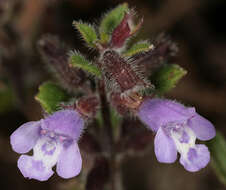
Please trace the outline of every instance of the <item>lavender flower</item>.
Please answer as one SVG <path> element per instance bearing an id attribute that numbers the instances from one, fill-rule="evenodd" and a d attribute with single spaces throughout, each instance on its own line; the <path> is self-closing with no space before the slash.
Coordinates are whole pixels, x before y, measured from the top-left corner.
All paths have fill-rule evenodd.
<path id="1" fill-rule="evenodd" d="M 23 154 L 28 152 L 33 148 L 33 156 L 21 155 L 18 161 L 18 167 L 25 178 L 36 179 L 40 181 L 44 181 L 49 179 L 53 174 L 52 167 L 57 164 L 56 171 L 61 178 L 70 178 L 75 176 L 79 174 L 81 170 L 82 165 L 82 161 L 79 149 L 77 142 L 82 132 L 84 125 L 84 121 L 76 110 L 66 110 L 58 111 L 44 119 L 42 119 L 39 121 L 32 122 L 28 122 L 19 127 L 15 132 L 11 135 L 10 140 L 13 150 L 18 153 Z"/>
<path id="2" fill-rule="evenodd" d="M 199 144 L 195 144 L 196 138 L 200 140 L 208 140 L 213 138 L 216 134 L 214 126 L 207 120 L 195 112 L 195 108 L 186 107 L 179 103 L 169 100 L 157 99 L 148 99 L 143 102 L 140 107 L 138 113 L 139 118 L 152 130 L 157 133 L 154 140 L 155 152 L 157 158 L 159 162 L 168 163 L 173 163 L 177 158 L 177 152 L 179 152 L 181 156 L 180 158 L 180 162 L 184 167 L 187 171 L 193 172 L 198 171 L 203 168 L 207 165 L 210 159 L 210 154 L 207 147 L 204 145 Z"/>

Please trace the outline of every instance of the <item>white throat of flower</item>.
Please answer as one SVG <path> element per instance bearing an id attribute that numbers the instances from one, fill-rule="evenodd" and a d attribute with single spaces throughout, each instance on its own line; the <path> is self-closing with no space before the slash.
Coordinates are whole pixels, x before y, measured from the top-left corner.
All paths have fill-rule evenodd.
<path id="1" fill-rule="evenodd" d="M 57 163 L 59 155 L 62 149 L 62 145 L 57 140 L 53 139 L 50 138 L 46 136 L 42 136 L 38 141 L 36 145 L 34 146 L 33 151 L 33 159 L 37 161 L 42 161 L 42 162 L 46 167 L 47 168 L 51 168 Z"/>
<path id="2" fill-rule="evenodd" d="M 189 162 L 188 157 L 188 153 L 190 149 L 191 148 L 195 148 L 196 135 L 195 134 L 186 124 L 181 124 L 174 126 L 175 127 L 170 130 L 170 135 L 172 138 L 176 146 L 177 150 L 181 155 L 183 158 Z"/>

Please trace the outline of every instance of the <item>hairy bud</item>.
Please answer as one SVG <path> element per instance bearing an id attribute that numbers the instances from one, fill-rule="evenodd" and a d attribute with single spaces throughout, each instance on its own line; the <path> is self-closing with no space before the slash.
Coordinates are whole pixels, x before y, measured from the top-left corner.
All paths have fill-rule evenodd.
<path id="1" fill-rule="evenodd" d="M 49 36 L 45 36 L 39 41 L 38 46 L 40 52 L 44 59 L 58 75 L 59 79 L 63 81 L 65 86 L 70 89 L 76 88 L 77 87 L 83 84 L 85 80 L 85 74 L 82 70 L 75 68 L 73 68 L 69 67 L 68 60 L 68 53 L 67 48 L 65 48 L 55 36 L 53 36 L 47 35 Z"/>
<path id="2" fill-rule="evenodd" d="M 123 19 L 122 21 L 116 28 L 113 32 L 112 35 L 111 43 L 113 47 L 119 48 L 122 47 L 125 41 L 130 35 L 131 30 L 128 23 L 129 16 L 130 18 L 129 14 L 126 14 Z"/>
<path id="3" fill-rule="evenodd" d="M 89 97 L 83 97 L 79 99 L 76 103 L 76 108 L 83 116 L 88 117 L 93 117 L 95 116 L 98 109 L 99 103 L 99 101 L 97 97 L 96 96 L 93 96 Z"/>
<path id="4" fill-rule="evenodd" d="M 143 22 L 143 19 L 141 19 L 139 23 L 135 26 L 133 26 L 133 17 L 135 13 L 132 11 L 129 12 L 125 14 L 123 19 L 119 25 L 115 28 L 112 34 L 111 42 L 111 46 L 115 48 L 121 48 L 125 44 L 126 40 L 140 29 Z"/>
<path id="5" fill-rule="evenodd" d="M 111 94 L 110 98 L 113 105 L 120 114 L 124 115 L 128 114 L 130 110 L 133 110 L 138 108 L 142 102 L 143 98 L 142 96 L 137 93 L 132 93 L 127 96 L 123 96 L 123 98 L 120 93 L 111 93 Z"/>
<path id="6" fill-rule="evenodd" d="M 169 36 L 165 36 L 164 33 L 159 34 L 153 43 L 155 47 L 156 48 L 152 49 L 144 54 L 138 54 L 133 57 L 136 61 L 136 64 L 140 64 L 144 65 L 146 73 L 149 74 L 151 70 L 152 72 L 159 68 L 162 64 L 166 62 L 166 61 L 171 62 L 173 57 L 175 57 L 178 51 L 178 47 L 177 47 L 176 43 L 172 42 L 172 41 Z"/>
<path id="7" fill-rule="evenodd" d="M 111 50 L 107 50 L 103 55 L 103 57 L 100 64 L 103 71 L 104 76 L 106 80 L 107 86 L 111 91 L 115 92 L 119 92 L 123 94 L 124 95 L 129 94 L 129 93 L 134 91 L 135 92 L 140 90 L 151 85 L 148 82 L 144 80 L 139 70 L 136 66 L 131 63 L 129 63 L 119 55 L 116 51 Z"/>

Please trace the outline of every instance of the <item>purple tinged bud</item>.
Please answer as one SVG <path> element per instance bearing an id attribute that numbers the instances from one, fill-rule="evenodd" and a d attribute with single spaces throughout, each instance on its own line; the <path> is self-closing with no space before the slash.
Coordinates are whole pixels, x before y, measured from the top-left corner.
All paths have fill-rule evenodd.
<path id="1" fill-rule="evenodd" d="M 147 81 L 143 79 L 143 77 L 140 73 L 137 68 L 135 70 L 135 65 L 130 64 L 115 51 L 113 50 L 109 50 L 105 51 L 102 58 L 100 67 L 102 68 L 102 72 L 106 80 L 106 86 L 110 88 L 108 90 L 121 93 L 128 94 L 131 92 L 137 92 L 145 87 L 150 87 L 150 85 Z"/>
<path id="2" fill-rule="evenodd" d="M 82 165 L 82 161 L 79 149 L 77 143 L 82 132 L 84 127 L 84 122 L 78 112 L 74 110 L 63 110 L 54 113 L 46 118 L 39 121 L 33 122 L 29 122 L 24 124 L 20 127 L 10 136 L 10 140 L 12 147 L 15 152 L 22 153 L 26 153 L 33 149 L 33 156 L 21 155 L 18 161 L 18 167 L 25 178 L 34 179 L 41 181 L 44 181 L 49 179 L 53 174 L 52 167 L 57 164 L 57 174 L 63 178 L 70 178 L 75 176 L 79 174 L 81 170 Z"/>
<path id="3" fill-rule="evenodd" d="M 84 117 L 86 117 L 90 118 L 95 117 L 96 114 L 99 107 L 99 101 L 97 97 L 95 96 L 83 96 L 85 97 L 81 97 L 76 103 L 76 108 L 80 114 Z"/>
<path id="4" fill-rule="evenodd" d="M 70 90 L 74 88 L 76 88 L 84 84 L 86 78 L 85 74 L 82 70 L 75 68 L 71 68 L 69 65 L 68 48 L 62 44 L 58 38 L 55 36 L 47 35 L 42 37 L 40 41 L 38 43 L 38 47 L 41 54 L 45 62 L 53 69 L 64 84 L 64 86 Z"/>
<path id="5" fill-rule="evenodd" d="M 130 20 L 130 16 L 129 14 L 125 14 L 124 18 L 123 19 L 119 25 L 115 28 L 112 34 L 112 36 L 111 43 L 113 47 L 119 48 L 123 46 L 126 40 L 131 34 L 130 35 L 131 30 L 129 25 L 128 22 L 129 18 Z"/>
<path id="6" fill-rule="evenodd" d="M 150 75 L 150 70 L 152 74 L 153 73 L 159 69 L 165 62 L 169 62 L 170 63 L 174 61 L 173 57 L 175 57 L 178 51 L 178 48 L 176 44 L 171 40 L 169 36 L 167 36 L 163 33 L 161 33 L 161 34 L 157 36 L 157 40 L 156 38 L 153 43 L 155 48 L 153 49 L 152 49 L 144 54 L 138 54 L 134 56 L 138 65 L 144 65 L 145 68 L 144 71 L 147 75 Z"/>
<path id="7" fill-rule="evenodd" d="M 216 134 L 214 126 L 207 120 L 195 112 L 195 108 L 186 107 L 181 104 L 174 101 L 155 98 L 156 99 L 150 99 L 144 100 L 139 109 L 137 113 L 138 117 L 146 124 L 148 128 L 156 132 L 157 132 L 155 139 L 155 153 L 157 158 L 159 162 L 167 163 L 171 163 L 175 161 L 177 157 L 177 151 L 181 155 L 180 159 L 180 163 L 184 166 L 185 169 L 191 172 L 195 172 L 205 167 L 208 163 L 210 159 L 210 154 L 207 147 L 205 145 L 195 144 L 196 138 L 203 140 L 208 140 L 213 138 Z"/>
<path id="8" fill-rule="evenodd" d="M 128 115 L 130 112 L 131 111 L 138 108 L 142 102 L 143 98 L 140 94 L 136 93 L 132 93 L 132 92 L 126 96 L 121 96 L 121 94 L 119 93 L 114 93 L 114 92 L 110 94 L 111 102 L 114 107 L 117 111 L 119 113 L 122 115 Z"/>
<path id="9" fill-rule="evenodd" d="M 136 26 L 133 26 L 133 17 L 135 13 L 133 11 L 124 15 L 124 17 L 120 24 L 115 28 L 112 34 L 111 42 L 111 46 L 114 48 L 120 48 L 124 46 L 126 41 L 129 37 L 133 35 L 141 28 L 143 21 L 143 19 L 142 18 Z"/>

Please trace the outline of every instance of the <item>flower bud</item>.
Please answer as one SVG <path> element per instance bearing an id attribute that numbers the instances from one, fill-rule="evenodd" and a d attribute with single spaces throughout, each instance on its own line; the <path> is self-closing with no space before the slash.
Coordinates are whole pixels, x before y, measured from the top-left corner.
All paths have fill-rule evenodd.
<path id="1" fill-rule="evenodd" d="M 134 27 L 132 25 L 133 14 L 134 13 L 130 12 L 126 14 L 125 14 L 123 19 L 119 25 L 115 28 L 112 34 L 111 43 L 112 46 L 116 48 L 121 48 L 125 43 L 127 39 L 140 29 L 141 26 L 143 22 L 142 18 L 139 23 Z"/>
<path id="2" fill-rule="evenodd" d="M 111 101 L 113 105 L 120 114 L 124 115 L 128 114 L 130 110 L 133 110 L 138 108 L 142 102 L 143 98 L 142 96 L 137 93 L 132 93 L 128 96 L 124 96 L 122 97 L 120 93 L 111 93 Z"/>
<path id="3" fill-rule="evenodd" d="M 79 99 L 76 103 L 76 108 L 79 112 L 82 115 L 89 118 L 90 117 L 94 117 L 96 114 L 99 104 L 98 98 L 96 96 L 93 96 L 89 97 L 83 97 Z"/>
<path id="4" fill-rule="evenodd" d="M 75 68 L 73 68 L 69 67 L 68 61 L 68 57 L 67 52 L 68 54 L 67 48 L 64 48 L 60 42 L 59 39 L 54 36 L 48 36 L 50 35 L 46 36 L 45 36 L 39 41 L 38 46 L 40 52 L 44 59 L 56 73 L 57 73 L 60 80 L 63 81 L 64 85 L 65 86 L 69 89 L 76 88 L 84 83 L 85 79 L 85 74 L 82 70 Z"/>
<path id="5" fill-rule="evenodd" d="M 148 82 L 144 80 L 137 66 L 133 64 L 128 62 L 120 56 L 117 52 L 112 50 L 109 50 L 104 53 L 101 61 L 100 61 L 102 72 L 103 73 L 106 80 L 107 85 L 111 91 L 123 93 L 121 94 L 126 95 L 132 92 L 136 92 L 151 85 Z"/>

